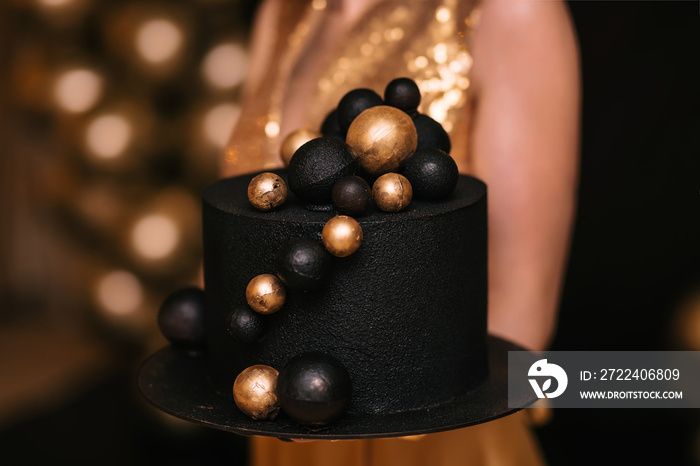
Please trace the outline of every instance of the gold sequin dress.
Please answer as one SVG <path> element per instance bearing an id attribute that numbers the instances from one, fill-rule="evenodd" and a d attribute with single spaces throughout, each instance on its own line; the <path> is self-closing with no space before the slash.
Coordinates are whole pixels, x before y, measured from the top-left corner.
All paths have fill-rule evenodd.
<path id="1" fill-rule="evenodd" d="M 467 136 L 469 125 L 470 84 L 469 73 L 473 63 L 469 48 L 470 37 L 479 14 L 474 0 L 431 0 L 383 1 L 364 15 L 343 39 L 319 58 L 312 56 L 324 41 L 324 23 L 332 7 L 324 0 L 275 0 L 275 26 L 266 28 L 267 46 L 257 73 L 250 77 L 243 100 L 241 118 L 232 135 L 225 156 L 224 173 L 231 175 L 280 166 L 279 146 L 288 133 L 301 127 L 320 128 L 322 121 L 346 92 L 359 87 L 370 88 L 382 95 L 387 83 L 398 76 L 412 77 L 419 85 L 422 95 L 420 110 L 441 123 L 451 136 L 455 158 L 464 170 L 467 154 Z M 299 80 L 299 74 L 311 84 L 307 99 L 295 108 L 289 108 L 289 98 L 297 94 L 293 84 Z M 283 116 L 285 111 L 304 113 L 303 121 L 296 127 L 285 126 Z M 306 72 L 308 61 L 316 63 L 310 74 Z"/>
<path id="2" fill-rule="evenodd" d="M 453 156 L 463 172 L 467 172 L 471 106 L 470 73 L 473 61 L 470 52 L 471 37 L 478 23 L 479 0 L 387 0 L 379 2 L 348 30 L 343 39 L 330 44 L 325 41 L 333 11 L 333 0 L 268 0 L 267 24 L 264 28 L 264 47 L 256 49 L 253 66 L 243 99 L 241 117 L 233 132 L 225 154 L 223 173 L 228 176 L 281 166 L 280 147 L 285 135 L 302 127 L 318 129 L 326 115 L 334 108 L 345 93 L 359 87 L 370 88 L 382 95 L 386 84 L 396 77 L 410 77 L 418 83 L 423 97 L 419 110 L 440 122 L 450 135 Z M 251 442 L 251 463 L 255 466 L 369 466 L 536 465 L 544 464 L 531 432 L 526 414 L 522 412 L 496 421 L 465 429 L 402 439 L 385 439 L 329 442 L 285 443 L 273 438 L 254 437 Z"/>

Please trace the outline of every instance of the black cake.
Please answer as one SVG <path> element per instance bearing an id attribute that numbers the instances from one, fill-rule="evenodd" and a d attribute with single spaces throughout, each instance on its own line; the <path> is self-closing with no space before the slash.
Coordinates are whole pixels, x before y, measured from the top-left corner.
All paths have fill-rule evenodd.
<path id="1" fill-rule="evenodd" d="M 237 375 L 248 366 L 263 364 L 281 370 L 292 357 L 311 351 L 324 353 L 342 362 L 352 380 L 352 396 L 347 414 L 408 412 L 443 403 L 462 395 L 482 383 L 488 376 L 487 321 L 487 227 L 486 186 L 476 178 L 460 175 L 455 192 L 439 202 L 415 200 L 402 212 L 390 214 L 373 208 L 357 219 L 365 235 L 360 249 L 349 257 L 333 258 L 329 274 L 317 291 L 288 291 L 283 309 L 264 317 L 266 332 L 257 342 L 240 343 L 227 332 L 227 319 L 233 310 L 247 306 L 245 289 L 251 279 L 260 274 L 275 274 L 275 254 L 287 241 L 297 236 L 321 241 L 322 226 L 335 214 L 331 211 L 309 211 L 292 193 L 282 207 L 270 212 L 261 212 L 252 207 L 245 194 L 253 174 L 218 181 L 203 193 L 204 268 L 206 301 L 206 347 L 208 371 L 217 386 L 231 387 Z M 277 171 L 280 176 L 286 181 L 286 171 Z"/>
<path id="2" fill-rule="evenodd" d="M 461 175 L 449 152 L 449 138 L 439 123 L 417 112 L 420 90 L 412 80 L 402 77 L 388 84 L 384 102 L 373 90 L 352 90 L 328 116 L 319 137 L 301 129 L 286 136 L 281 155 L 289 169 L 224 179 L 207 188 L 203 194 L 204 290 L 191 288 L 178 291 L 165 300 L 159 312 L 159 326 L 172 345 L 151 356 L 140 369 L 139 390 L 157 407 L 183 419 L 244 435 L 265 435 L 283 438 L 347 439 L 404 436 L 460 428 L 496 419 L 525 407 L 536 399 L 525 376 L 511 380 L 508 371 L 509 354 L 523 348 L 487 334 L 487 224 L 486 185 L 474 177 Z M 338 125 L 346 117 L 350 126 Z"/>

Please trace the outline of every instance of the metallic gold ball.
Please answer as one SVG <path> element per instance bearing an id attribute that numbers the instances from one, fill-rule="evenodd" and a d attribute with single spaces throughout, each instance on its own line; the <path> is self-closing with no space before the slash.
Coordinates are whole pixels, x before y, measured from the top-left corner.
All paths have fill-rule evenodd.
<path id="1" fill-rule="evenodd" d="M 255 420 L 274 419 L 278 414 L 280 407 L 277 394 L 277 387 L 278 371 L 269 366 L 263 365 L 254 365 L 243 370 L 237 377 L 233 385 L 233 395 L 235 403 L 242 412 Z"/>
<path id="2" fill-rule="evenodd" d="M 291 159 L 297 149 L 310 140 L 322 137 L 321 133 L 315 130 L 307 128 L 301 128 L 289 134 L 283 141 L 281 147 L 281 157 L 285 165 L 288 166 Z"/>
<path id="3" fill-rule="evenodd" d="M 376 176 L 398 170 L 405 159 L 417 149 L 417 133 L 411 117 L 401 110 L 390 106 L 376 106 L 367 109 L 357 116 L 350 126 L 347 133 L 346 142 L 357 154 L 361 168 L 371 175 Z"/>
<path id="4" fill-rule="evenodd" d="M 372 190 L 373 199 L 378 208 L 387 212 L 398 212 L 405 208 L 411 201 L 413 192 L 412 187 L 407 178 L 402 175 L 395 173 L 388 173 L 379 177 L 373 185 Z"/>
<path id="5" fill-rule="evenodd" d="M 343 215 L 339 215 L 332 218 L 326 223 L 322 231 L 322 240 L 327 250 L 332 254 L 338 257 L 345 257 L 355 252 L 361 245 L 363 238 L 363 232 L 359 223 L 351 217 Z"/>
<path id="6" fill-rule="evenodd" d="M 268 211 L 281 205 L 285 202 L 287 195 L 287 186 L 281 177 L 273 173 L 265 172 L 254 177 L 251 181 L 248 187 L 248 198 L 251 204 L 257 209 L 261 211 Z"/>
<path id="7" fill-rule="evenodd" d="M 249 305 L 254 311 L 263 314 L 271 314 L 277 312 L 284 304 L 286 296 L 286 290 L 282 282 L 277 276 L 270 274 L 262 274 L 253 278 L 246 287 L 246 298 Z"/>

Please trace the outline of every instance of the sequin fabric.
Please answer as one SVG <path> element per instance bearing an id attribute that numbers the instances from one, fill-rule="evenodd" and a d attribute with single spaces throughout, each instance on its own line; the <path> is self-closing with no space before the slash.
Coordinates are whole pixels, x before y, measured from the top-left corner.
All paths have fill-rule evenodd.
<path id="1" fill-rule="evenodd" d="M 382 95 L 386 84 L 396 77 L 410 77 L 418 83 L 422 94 L 419 110 L 440 122 L 452 138 L 453 154 L 462 171 L 466 171 L 471 94 L 470 89 L 470 73 L 473 61 L 470 51 L 471 37 L 478 20 L 479 12 L 478 1 L 442 0 L 390 0 L 382 2 L 367 12 L 351 31 L 346 40 L 340 42 L 323 65 L 307 108 L 305 121 L 302 126 L 318 129 L 326 115 L 334 108 L 345 93 L 359 87 L 370 88 Z M 276 36 L 273 40 L 266 71 L 250 83 L 243 101 L 241 117 L 226 149 L 224 172 L 229 175 L 282 166 L 279 151 L 284 136 L 282 116 L 284 98 L 298 60 L 313 46 L 313 31 L 321 25 L 329 9 L 326 0 L 282 1 L 277 16 Z"/>

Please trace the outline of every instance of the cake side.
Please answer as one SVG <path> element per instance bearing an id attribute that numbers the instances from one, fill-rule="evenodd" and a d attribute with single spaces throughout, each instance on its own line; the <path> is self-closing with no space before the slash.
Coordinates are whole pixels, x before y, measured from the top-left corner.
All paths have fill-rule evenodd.
<path id="1" fill-rule="evenodd" d="M 439 202 L 415 201 L 403 212 L 389 214 L 373 210 L 358 219 L 364 233 L 362 247 L 350 257 L 334 258 L 328 278 L 319 290 L 307 292 L 289 291 L 283 309 L 265 317 L 268 332 L 261 341 L 247 345 L 235 342 L 226 330 L 226 317 L 235 307 L 246 306 L 245 287 L 255 275 L 275 272 L 274 260 L 277 250 L 292 237 L 308 237 L 320 241 L 322 227 L 334 213 L 308 211 L 292 196 L 276 212 L 257 212 L 247 201 L 246 190 L 252 174 L 217 182 L 205 191 L 203 202 L 204 264 L 207 305 L 207 344 L 212 374 L 229 388 L 240 371 L 254 364 L 264 364 L 280 369 L 294 356 L 309 351 L 320 351 L 341 361 L 351 376 L 353 391 L 349 412 L 373 413 L 392 412 L 422 408 L 453 398 L 479 384 L 486 377 L 486 314 L 487 300 L 486 187 L 481 181 L 462 175 L 452 196 Z"/>

